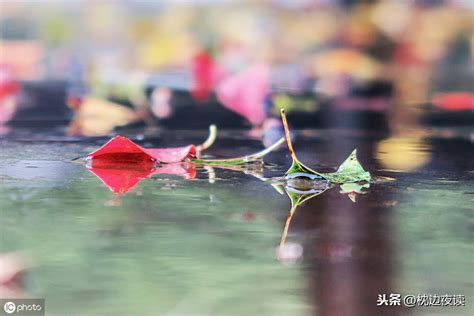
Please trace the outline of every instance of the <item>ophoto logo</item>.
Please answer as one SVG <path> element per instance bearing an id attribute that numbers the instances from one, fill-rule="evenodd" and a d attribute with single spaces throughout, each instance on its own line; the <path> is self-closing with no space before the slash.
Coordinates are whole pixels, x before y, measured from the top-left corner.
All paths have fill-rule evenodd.
<path id="1" fill-rule="evenodd" d="M 16 305 L 12 302 L 6 302 L 4 305 L 4 310 L 7 314 L 11 314 L 15 312 L 16 310 Z"/>

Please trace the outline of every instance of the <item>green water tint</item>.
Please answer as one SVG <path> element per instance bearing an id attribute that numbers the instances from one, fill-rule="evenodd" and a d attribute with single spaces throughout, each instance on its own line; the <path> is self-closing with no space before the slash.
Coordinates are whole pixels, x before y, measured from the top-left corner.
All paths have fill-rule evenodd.
<path id="1" fill-rule="evenodd" d="M 166 315 L 170 314 L 271 315 L 283 313 L 290 315 L 309 315 L 309 306 L 304 300 L 304 279 L 301 270 L 280 264 L 273 255 L 273 246 L 280 233 L 278 220 L 270 211 L 277 209 L 280 201 L 252 197 L 252 192 L 244 192 L 232 181 L 218 180 L 220 185 L 211 185 L 202 179 L 190 181 L 179 179 L 150 179 L 125 196 L 112 195 L 106 190 L 102 190 L 95 178 L 78 170 L 78 177 L 63 187 L 30 189 L 19 203 L 15 198 L 19 191 L 12 187 L 0 187 L 3 211 L 2 218 L 3 235 L 1 251 L 26 249 L 37 265 L 34 270 L 32 296 L 46 297 L 50 315 Z M 244 183 L 247 188 L 254 186 L 261 194 L 272 193 L 272 189 L 252 181 Z M 243 218 L 245 212 L 252 212 L 254 218 L 250 220 Z"/>
<path id="2" fill-rule="evenodd" d="M 337 184 L 316 177 L 303 179 L 296 173 L 286 178 L 264 178 L 262 171 L 278 176 L 285 173 L 285 168 L 256 163 L 223 166 L 201 165 L 196 179 L 187 180 L 171 175 L 159 175 L 146 179 L 123 196 L 112 195 L 97 178 L 80 165 L 64 162 L 75 156 L 96 145 L 92 142 L 31 142 L 4 140 L 0 157 L 1 252 L 22 251 L 35 263 L 27 275 L 26 297 L 45 297 L 49 315 L 265 315 L 313 315 L 319 311 L 326 314 L 336 300 L 329 301 L 325 285 L 352 286 L 356 293 L 369 293 L 370 297 L 355 296 L 354 313 L 367 315 L 375 305 L 378 293 L 427 294 L 466 294 L 467 305 L 472 299 L 472 210 L 472 164 L 459 159 L 472 149 L 472 142 L 446 141 L 455 152 L 447 156 L 439 138 L 429 138 L 434 165 L 411 172 L 388 172 L 368 150 L 367 168 L 378 175 L 366 183 L 353 182 Z M 291 198 L 296 207 L 288 228 L 285 252 L 296 244 L 304 249 L 298 264 L 287 266 L 278 260 L 278 243 L 282 236 Z M 331 147 L 335 136 L 317 130 L 318 140 L 307 138 L 298 151 L 307 157 Z M 415 312 L 424 315 L 471 315 L 469 306 L 456 308 L 420 307 Z M 215 153 L 223 156 L 239 156 L 244 150 L 241 134 L 232 130 L 232 146 Z M 341 259 L 329 257 L 327 248 L 341 245 L 350 249 L 348 256 Z M 186 137 L 186 141 L 199 140 L 200 136 L 174 132 L 166 139 Z M 352 141 L 370 149 L 373 137 L 361 138 L 356 135 Z M 332 163 L 342 158 L 336 150 L 319 160 Z M 347 198 L 359 191 L 364 194 L 369 185 L 371 194 L 357 195 L 357 204 Z M 316 196 L 316 190 L 325 184 L 332 187 Z M 258 152 L 258 143 L 252 142 L 249 152 Z M 275 184 L 285 196 L 277 194 L 270 184 Z M 415 152 L 427 152 L 425 147 L 414 147 Z M 397 177 L 397 182 L 389 181 L 388 177 Z"/>

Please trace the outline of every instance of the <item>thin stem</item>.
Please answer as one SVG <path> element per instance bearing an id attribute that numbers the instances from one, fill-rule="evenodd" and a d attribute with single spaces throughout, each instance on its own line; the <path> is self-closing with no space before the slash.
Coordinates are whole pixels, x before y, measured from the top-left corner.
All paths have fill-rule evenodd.
<path id="1" fill-rule="evenodd" d="M 299 161 L 295 154 L 291 141 L 289 128 L 286 116 L 284 109 L 280 110 L 283 125 L 285 132 L 285 136 L 290 154 L 292 159 L 292 164 L 290 168 L 286 173 L 287 176 L 289 173 L 293 173 L 295 168 L 299 170 L 298 172 L 312 173 L 313 174 L 319 175 L 323 177 L 321 174 L 304 165 L 304 164 Z"/>
<path id="2" fill-rule="evenodd" d="M 286 139 L 282 138 L 275 143 L 269 147 L 259 152 L 253 154 L 235 158 L 213 159 L 196 159 L 191 161 L 199 164 L 218 165 L 229 164 L 233 165 L 238 164 L 243 164 L 251 162 L 256 162 L 263 158 L 264 156 L 273 151 L 281 145 Z"/>
<path id="3" fill-rule="evenodd" d="M 285 136 L 290 154 L 293 160 L 294 160 L 298 161 L 294 152 L 290 136 L 289 128 L 286 116 L 285 111 L 284 109 L 280 109 L 281 116 L 284 129 L 285 133 Z"/>
<path id="4" fill-rule="evenodd" d="M 285 225 L 284 231 L 283 231 L 279 246 L 280 250 L 282 249 L 286 241 L 287 235 L 288 233 L 291 220 L 294 213 L 298 204 L 294 203 L 292 203 L 292 206 L 287 217 L 287 219 Z"/>
<path id="5" fill-rule="evenodd" d="M 216 125 L 213 124 L 209 126 L 209 134 L 207 139 L 201 144 L 195 147 L 199 153 L 210 147 L 215 142 L 217 134 L 217 129 Z"/>

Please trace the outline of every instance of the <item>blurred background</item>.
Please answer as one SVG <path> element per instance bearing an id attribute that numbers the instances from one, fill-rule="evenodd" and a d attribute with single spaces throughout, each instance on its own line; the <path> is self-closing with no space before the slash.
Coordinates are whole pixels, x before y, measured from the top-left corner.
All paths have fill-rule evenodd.
<path id="1" fill-rule="evenodd" d="M 200 0 L 159 1 L 123 0 L 109 1 L 1 0 L 0 21 L 1 121 L 23 122 L 45 118 L 63 123 L 72 120 L 68 132 L 73 134 L 100 135 L 108 133 L 116 126 L 139 122 L 149 125 L 188 128 L 204 128 L 213 122 L 225 127 L 262 127 L 266 130 L 276 127 L 273 118 L 281 107 L 286 108 L 297 127 L 328 127 L 337 126 L 391 128 L 424 120 L 438 125 L 444 122 L 471 123 L 474 105 L 473 88 L 473 2 L 468 0 L 368 1 L 345 0 L 331 1 L 324 0 L 224 1 Z"/>

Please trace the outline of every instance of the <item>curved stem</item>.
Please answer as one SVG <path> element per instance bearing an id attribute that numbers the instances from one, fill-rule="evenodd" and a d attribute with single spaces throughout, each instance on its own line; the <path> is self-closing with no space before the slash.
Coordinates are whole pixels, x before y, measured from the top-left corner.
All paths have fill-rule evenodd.
<path id="1" fill-rule="evenodd" d="M 222 165 L 229 164 L 231 165 L 242 164 L 259 161 L 266 155 L 278 148 L 286 139 L 282 138 L 275 143 L 269 147 L 259 152 L 253 154 L 235 158 L 213 159 L 195 159 L 191 161 L 199 164 Z"/>
<path id="2" fill-rule="evenodd" d="M 195 147 L 198 152 L 201 152 L 210 147 L 215 142 L 217 135 L 217 129 L 216 125 L 213 124 L 209 126 L 209 134 L 207 139 L 201 144 Z"/>
<path id="3" fill-rule="evenodd" d="M 281 116 L 284 129 L 285 133 L 285 136 L 290 154 L 292 158 L 292 159 L 297 161 L 296 155 L 295 155 L 291 140 L 290 135 L 289 128 L 286 116 L 285 111 L 284 109 L 280 109 Z"/>
<path id="4" fill-rule="evenodd" d="M 301 172 L 313 174 L 318 175 L 324 178 L 324 176 L 301 163 L 296 156 L 293 148 L 290 136 L 289 128 L 286 116 L 284 109 L 280 110 L 283 125 L 285 132 L 285 136 L 290 154 L 292 159 L 292 164 L 288 171 L 287 170 L 286 175 L 296 172 Z"/>

